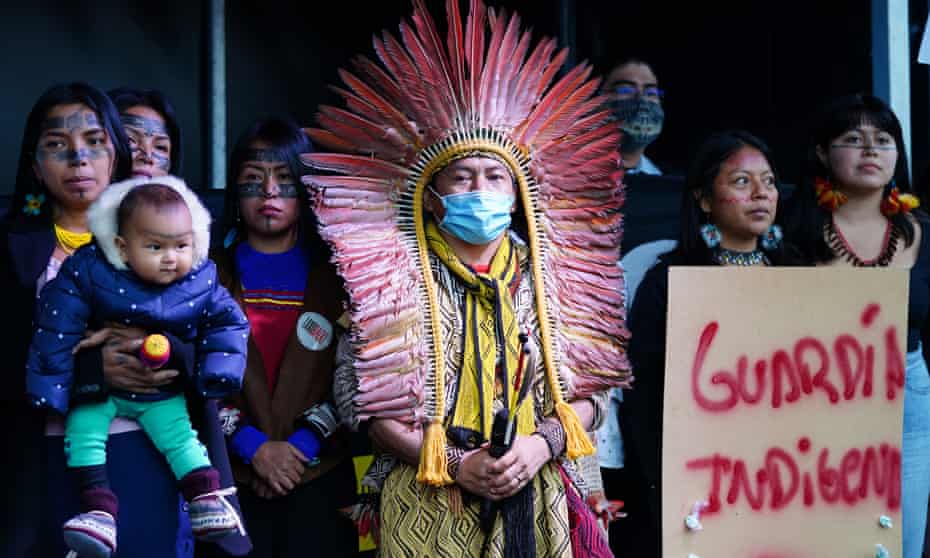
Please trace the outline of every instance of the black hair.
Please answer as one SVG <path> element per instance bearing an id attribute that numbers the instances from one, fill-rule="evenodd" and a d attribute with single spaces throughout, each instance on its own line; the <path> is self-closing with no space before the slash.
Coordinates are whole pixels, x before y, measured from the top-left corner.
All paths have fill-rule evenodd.
<path id="1" fill-rule="evenodd" d="M 773 163 L 773 157 L 771 151 L 765 142 L 748 132 L 741 130 L 730 130 L 716 133 L 704 140 L 698 148 L 689 168 L 681 201 L 681 217 L 678 250 L 687 265 L 710 265 L 713 261 L 710 249 L 703 240 L 700 231 L 701 226 L 709 222 L 708 217 L 700 206 L 700 199 L 710 199 L 713 195 L 713 184 L 719 173 L 723 163 L 739 150 L 745 147 L 753 148 L 760 152 L 768 162 L 778 187 L 778 176 Z M 774 250 L 766 252 L 773 264 L 780 265 L 785 261 L 785 244 L 781 244 Z"/>
<path id="2" fill-rule="evenodd" d="M 313 152 L 313 147 L 308 136 L 293 120 L 279 117 L 260 119 L 240 135 L 231 154 L 227 171 L 227 182 L 224 200 L 223 225 L 221 239 L 225 239 L 231 232 L 235 232 L 236 240 L 229 248 L 231 254 L 237 243 L 245 238 L 245 225 L 239 218 L 239 201 L 237 179 L 243 164 L 248 158 L 251 143 L 261 141 L 268 143 L 271 150 L 276 151 L 286 163 L 297 186 L 300 211 L 299 223 L 301 228 L 302 241 L 317 262 L 320 257 L 328 257 L 326 245 L 319 236 L 307 189 L 301 182 L 301 177 L 305 172 L 305 167 L 300 158 L 301 154 Z"/>
<path id="3" fill-rule="evenodd" d="M 140 89 L 128 87 L 120 87 L 109 91 L 108 94 L 121 114 L 130 108 L 137 106 L 144 106 L 156 111 L 164 118 L 171 142 L 170 155 L 171 159 L 170 174 L 178 176 L 182 173 L 183 154 L 182 145 L 182 135 L 174 107 L 167 97 L 160 90 L 150 89 Z"/>
<path id="4" fill-rule="evenodd" d="M 21 215 L 20 210 L 26 203 L 26 195 L 44 196 L 47 202 L 39 205 L 39 213 L 33 218 L 41 222 L 51 222 L 53 202 L 46 186 L 35 174 L 34 168 L 38 143 L 42 130 L 42 123 L 46 120 L 48 112 L 56 106 L 72 104 L 83 104 L 96 113 L 114 149 L 114 165 L 110 183 L 123 180 L 130 176 L 132 164 L 129 144 L 120 122 L 117 110 L 111 100 L 103 92 L 88 84 L 82 82 L 54 85 L 44 92 L 35 103 L 26 119 L 20 151 L 15 184 L 10 207 L 5 219 L 9 221 Z"/>
<path id="5" fill-rule="evenodd" d="M 866 123 L 892 135 L 899 150 L 893 180 L 895 186 L 903 193 L 913 193 L 909 177 L 905 145 L 899 120 L 888 105 L 880 99 L 871 95 L 853 94 L 836 99 L 822 106 L 813 119 L 814 124 L 808 138 L 800 182 L 785 213 L 786 235 L 799 250 L 806 261 L 813 263 L 830 261 L 836 257 L 825 238 L 823 229 L 832 212 L 818 206 L 814 186 L 815 178 L 830 179 L 830 171 L 817 155 L 818 146 L 825 153 L 829 148 L 830 142 L 846 132 Z M 905 214 L 898 214 L 890 218 L 893 225 L 901 231 L 907 247 L 914 242 L 914 225 Z M 886 188 L 886 195 L 890 190 L 890 183 Z"/>
<path id="6" fill-rule="evenodd" d="M 603 81 L 600 88 L 606 87 L 608 78 L 613 71 L 623 66 L 636 64 L 648 67 L 658 78 L 658 72 L 655 64 L 645 58 L 633 53 L 631 53 L 613 61 L 607 66 L 603 75 Z"/>
<path id="7" fill-rule="evenodd" d="M 122 234 L 126 225 L 138 207 L 150 207 L 158 210 L 166 208 L 187 207 L 184 197 L 171 187 L 153 182 L 135 187 L 128 192 L 119 205 L 117 211 L 118 232 Z"/>

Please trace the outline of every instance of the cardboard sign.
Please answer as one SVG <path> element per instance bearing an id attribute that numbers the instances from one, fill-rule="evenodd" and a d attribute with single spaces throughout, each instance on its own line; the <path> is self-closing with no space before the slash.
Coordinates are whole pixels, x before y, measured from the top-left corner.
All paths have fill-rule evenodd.
<path id="1" fill-rule="evenodd" d="M 663 555 L 678 558 L 777 558 L 874 557 L 879 544 L 894 557 L 901 555 L 900 475 L 906 340 L 907 270 L 816 268 L 705 268 L 679 267 L 670 269 L 664 415 L 662 511 Z"/>

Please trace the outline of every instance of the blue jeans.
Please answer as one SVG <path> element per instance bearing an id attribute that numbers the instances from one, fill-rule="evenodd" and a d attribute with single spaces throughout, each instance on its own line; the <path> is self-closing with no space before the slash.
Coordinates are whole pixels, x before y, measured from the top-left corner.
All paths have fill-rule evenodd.
<path id="1" fill-rule="evenodd" d="M 904 406 L 902 454 L 902 496 L 901 506 L 902 520 L 903 558 L 920 558 L 922 554 L 927 518 L 928 502 L 930 495 L 930 373 L 919 346 L 918 349 L 907 354 L 907 359 Z"/>

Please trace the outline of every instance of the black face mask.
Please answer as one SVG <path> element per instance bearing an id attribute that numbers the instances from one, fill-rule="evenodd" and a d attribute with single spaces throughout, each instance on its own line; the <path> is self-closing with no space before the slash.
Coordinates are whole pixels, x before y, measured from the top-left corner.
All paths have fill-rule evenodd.
<path id="1" fill-rule="evenodd" d="M 636 151 L 644 148 L 653 142 L 661 133 L 664 120 L 664 110 L 659 103 L 636 98 L 631 99 L 617 100 L 610 103 L 613 116 L 618 122 L 623 133 L 621 141 L 621 151 Z"/>

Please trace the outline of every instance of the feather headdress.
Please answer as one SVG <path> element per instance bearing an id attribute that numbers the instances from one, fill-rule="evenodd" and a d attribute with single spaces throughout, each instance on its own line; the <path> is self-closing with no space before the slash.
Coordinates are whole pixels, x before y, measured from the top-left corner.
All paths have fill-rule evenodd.
<path id="1" fill-rule="evenodd" d="M 559 418 L 566 430 L 569 458 L 594 451 L 568 400 L 628 382 L 622 272 L 618 265 L 623 195 L 616 126 L 611 124 L 588 64 L 578 65 L 551 85 L 568 52 L 557 52 L 555 39 L 542 39 L 531 49 L 530 31 L 521 30 L 519 17 L 487 9 L 480 0 L 472 0 L 464 27 L 458 0 L 447 0 L 448 34 L 444 44 L 423 0 L 413 0 L 413 18 L 400 24 L 400 40 L 387 32 L 372 39 L 380 64 L 361 56 L 354 60 L 355 71 L 340 71 L 345 88 L 333 88 L 345 99 L 346 108 L 320 107 L 317 128 L 307 130 L 320 148 L 336 151 L 307 154 L 302 160 L 317 172 L 304 177 L 312 192 L 322 237 L 330 244 L 349 295 L 354 368 L 359 379 L 387 374 L 410 375 L 405 384 L 424 391 L 426 430 L 417 479 L 436 486 L 451 482 L 445 468 L 444 379 L 435 285 L 430 269 L 424 231 L 423 192 L 435 174 L 452 161 L 480 152 L 495 156 L 510 167 L 525 211 L 545 369 Z M 361 415 L 381 417 L 376 402 L 356 401 Z"/>

